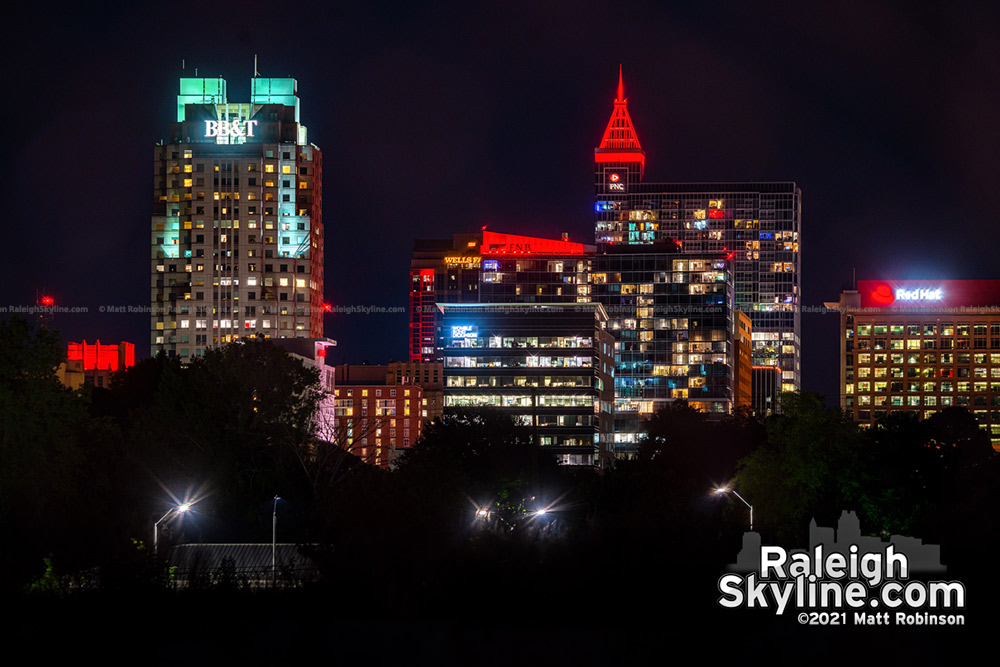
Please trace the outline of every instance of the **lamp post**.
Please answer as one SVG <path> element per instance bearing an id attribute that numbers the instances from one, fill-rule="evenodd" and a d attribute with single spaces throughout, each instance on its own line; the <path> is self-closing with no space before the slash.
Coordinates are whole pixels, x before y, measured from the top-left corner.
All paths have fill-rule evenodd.
<path id="1" fill-rule="evenodd" d="M 158 554 L 158 528 L 161 523 L 173 514 L 182 514 L 188 511 L 191 507 L 191 502 L 186 502 L 171 508 L 158 520 L 154 524 L 154 554 Z"/>
<path id="2" fill-rule="evenodd" d="M 742 497 L 735 489 L 728 487 L 720 487 L 713 490 L 717 494 L 722 494 L 731 492 L 745 504 L 749 508 L 750 516 L 750 530 L 753 531 L 753 506 Z"/>
<path id="3" fill-rule="evenodd" d="M 272 522 L 272 586 L 276 585 L 276 532 L 277 516 L 276 511 L 277 501 L 281 499 L 278 495 L 274 495 L 274 500 Z"/>

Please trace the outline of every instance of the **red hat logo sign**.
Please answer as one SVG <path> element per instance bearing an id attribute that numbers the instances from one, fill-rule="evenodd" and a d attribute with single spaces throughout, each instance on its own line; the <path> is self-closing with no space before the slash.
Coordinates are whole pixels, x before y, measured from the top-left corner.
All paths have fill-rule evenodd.
<path id="1" fill-rule="evenodd" d="M 895 300 L 891 287 L 887 284 L 881 284 L 876 289 L 871 292 L 871 299 L 875 302 L 884 305 L 892 304 Z"/>

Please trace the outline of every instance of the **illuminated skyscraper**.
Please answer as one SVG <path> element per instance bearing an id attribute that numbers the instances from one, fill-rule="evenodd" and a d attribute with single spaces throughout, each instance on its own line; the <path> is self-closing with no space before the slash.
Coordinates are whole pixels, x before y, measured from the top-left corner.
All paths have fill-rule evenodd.
<path id="1" fill-rule="evenodd" d="M 155 146 L 153 170 L 154 199 L 151 233 L 151 350 L 187 360 L 202 355 L 207 347 L 249 336 L 319 338 L 323 337 L 323 287 L 322 162 L 320 149 L 307 141 L 306 127 L 301 124 L 296 80 L 254 77 L 250 82 L 250 102 L 229 103 L 226 82 L 223 78 L 181 78 L 176 121 L 171 126 L 169 139 Z"/>
<path id="2" fill-rule="evenodd" d="M 800 389 L 800 343 L 801 265 L 800 244 L 801 192 L 794 182 L 693 183 L 648 183 L 643 180 L 646 158 L 629 115 L 620 72 L 613 113 L 595 154 L 595 235 L 599 248 L 635 246 L 637 251 L 656 242 L 676 241 L 680 252 L 701 255 L 733 252 L 732 270 L 735 292 L 735 308 L 748 314 L 752 322 L 753 364 L 780 367 L 783 391 Z M 622 328 L 622 315 L 609 312 L 611 330 Z"/>

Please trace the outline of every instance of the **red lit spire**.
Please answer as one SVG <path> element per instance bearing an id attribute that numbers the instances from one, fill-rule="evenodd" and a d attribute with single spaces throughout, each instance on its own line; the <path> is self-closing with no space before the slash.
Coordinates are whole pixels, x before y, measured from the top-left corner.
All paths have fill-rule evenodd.
<path id="1" fill-rule="evenodd" d="M 614 109 L 599 146 L 595 151 L 595 161 L 599 163 L 604 162 L 637 162 L 644 168 L 645 156 L 638 139 L 627 108 L 627 99 L 624 95 L 624 88 L 622 70 L 620 65 L 617 96 L 614 102 Z"/>

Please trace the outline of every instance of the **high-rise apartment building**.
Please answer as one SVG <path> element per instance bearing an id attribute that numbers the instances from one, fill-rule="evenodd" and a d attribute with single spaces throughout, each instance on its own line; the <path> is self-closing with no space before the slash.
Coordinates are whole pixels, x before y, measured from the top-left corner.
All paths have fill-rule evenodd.
<path id="1" fill-rule="evenodd" d="M 205 348 L 247 336 L 319 338 L 323 337 L 323 285 L 322 162 L 320 149 L 307 141 L 306 127 L 302 125 L 295 79 L 254 77 L 250 82 L 249 102 L 228 102 L 226 81 L 221 78 L 181 78 L 176 121 L 171 126 L 169 139 L 155 146 L 153 169 L 154 196 L 151 235 L 151 350 L 188 360 L 204 354 Z"/>
<path id="2" fill-rule="evenodd" d="M 732 411 L 734 399 L 735 332 L 731 259 L 726 253 L 697 255 L 679 252 L 674 243 L 658 242 L 642 246 L 608 245 L 595 257 L 591 283 L 593 300 L 603 306 L 608 315 L 607 329 L 614 337 L 614 454 L 627 457 L 634 453 L 643 431 L 642 422 L 676 400 L 687 400 L 692 407 L 722 416 Z"/>
<path id="3" fill-rule="evenodd" d="M 800 246 L 801 192 L 794 182 L 698 183 L 647 183 L 644 179 L 646 157 L 638 139 L 628 111 L 621 75 L 613 112 L 599 146 L 595 150 L 595 235 L 599 248 L 623 246 L 639 247 L 674 240 L 682 253 L 732 253 L 735 308 L 748 314 L 752 322 L 753 364 L 780 367 L 784 392 L 800 389 Z"/>

